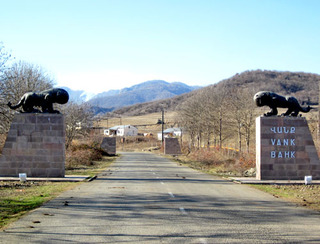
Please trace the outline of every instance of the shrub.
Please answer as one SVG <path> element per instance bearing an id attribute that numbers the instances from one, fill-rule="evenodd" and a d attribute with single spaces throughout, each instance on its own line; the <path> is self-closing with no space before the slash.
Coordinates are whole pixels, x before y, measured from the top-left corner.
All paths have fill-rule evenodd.
<path id="1" fill-rule="evenodd" d="M 196 161 L 201 169 L 213 172 L 234 175 L 239 175 L 237 176 L 243 175 L 245 171 L 251 168 L 255 168 L 255 157 L 253 154 L 249 154 L 243 153 L 240 156 L 238 152 L 236 157 L 234 153 L 230 153 L 225 150 L 221 150 L 214 148 L 202 148 L 192 152 L 188 156 L 192 161 Z"/>
<path id="2" fill-rule="evenodd" d="M 79 145 L 74 145 L 70 146 L 66 152 L 66 169 L 70 169 L 83 166 L 89 166 L 93 165 L 95 160 L 96 161 L 101 160 L 103 155 L 103 151 L 101 149 L 94 147 L 96 146 L 85 144 L 77 144 Z"/>

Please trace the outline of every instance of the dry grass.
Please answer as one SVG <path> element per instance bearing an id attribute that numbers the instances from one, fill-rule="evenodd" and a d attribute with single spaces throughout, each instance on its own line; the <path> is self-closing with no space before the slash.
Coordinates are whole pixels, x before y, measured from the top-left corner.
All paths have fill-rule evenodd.
<path id="1" fill-rule="evenodd" d="M 254 187 L 269 193 L 278 198 L 281 198 L 286 200 L 311 209 L 315 210 L 320 211 L 320 186 L 318 185 L 255 185 L 252 187 Z"/>
<path id="2" fill-rule="evenodd" d="M 123 141 L 125 142 L 121 141 L 121 138 L 117 138 L 117 151 L 124 151 L 139 152 L 143 151 L 148 152 L 152 152 L 157 151 L 158 153 L 161 148 L 161 141 L 157 140 L 156 138 L 140 137 L 128 137 Z"/>
<path id="3" fill-rule="evenodd" d="M 231 153 L 228 151 L 221 149 L 220 150 L 203 148 L 192 152 L 188 155 L 183 155 L 175 158 L 175 160 L 192 168 L 194 168 L 210 174 L 224 176 L 244 176 L 246 170 L 250 169 L 255 167 L 255 162 L 254 155 L 242 153 L 240 156 L 238 152 Z"/>
<path id="4" fill-rule="evenodd" d="M 160 113 L 153 113 L 151 114 L 144 115 L 138 116 L 127 116 L 119 118 L 110 118 L 101 120 L 98 122 L 96 122 L 95 126 L 100 127 L 108 128 L 119 125 L 132 125 L 138 128 L 140 134 L 141 133 L 151 133 L 155 134 L 161 131 L 161 124 L 157 124 L 158 120 L 158 119 L 162 119 L 162 114 Z M 175 126 L 175 117 L 177 113 L 175 112 L 165 112 L 164 117 L 165 124 L 164 127 L 165 129 L 170 127 Z"/>

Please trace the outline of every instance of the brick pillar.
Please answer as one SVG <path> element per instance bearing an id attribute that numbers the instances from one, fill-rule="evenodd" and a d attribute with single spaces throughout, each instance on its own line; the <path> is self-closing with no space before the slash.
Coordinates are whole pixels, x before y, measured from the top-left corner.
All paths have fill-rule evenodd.
<path id="1" fill-rule="evenodd" d="M 65 131 L 64 116 L 61 114 L 45 114 L 21 113 L 15 115 L 10 128 L 0 159 L 0 176 L 11 176 L 18 177 L 19 173 L 27 173 L 28 177 L 65 177 Z"/>
<path id="2" fill-rule="evenodd" d="M 116 138 L 114 137 L 104 137 L 100 146 L 108 155 L 116 155 Z"/>
<path id="3" fill-rule="evenodd" d="M 256 163 L 257 171 L 256 178 L 262 180 L 303 180 L 305 175 L 312 175 L 312 179 L 320 179 L 320 164 L 317 152 L 305 117 L 282 117 L 273 116 L 269 117 L 260 117 L 256 118 Z"/>
<path id="4" fill-rule="evenodd" d="M 168 154 L 175 155 L 181 154 L 181 150 L 180 145 L 178 141 L 178 138 L 164 138 L 164 154 Z"/>

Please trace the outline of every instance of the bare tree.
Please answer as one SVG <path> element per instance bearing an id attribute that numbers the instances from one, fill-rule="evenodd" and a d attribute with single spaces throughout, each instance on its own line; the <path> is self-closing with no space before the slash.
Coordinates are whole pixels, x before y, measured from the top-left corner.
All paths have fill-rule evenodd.
<path id="1" fill-rule="evenodd" d="M 206 95 L 208 98 L 207 100 L 205 113 L 207 118 L 208 122 L 207 122 L 214 131 L 213 136 L 214 134 L 214 141 L 217 141 L 216 145 L 221 148 L 224 140 L 229 137 L 229 131 L 227 128 L 229 123 L 227 117 L 228 112 L 229 100 L 230 91 L 228 87 L 223 85 L 217 86 L 213 86 L 206 89 Z"/>
<path id="2" fill-rule="evenodd" d="M 212 136 L 214 145 L 222 146 L 222 142 L 230 135 L 229 130 L 227 130 L 228 123 L 227 119 L 228 105 L 228 97 L 229 91 L 227 87 L 221 85 L 218 90 L 214 85 L 206 89 L 201 91 L 186 101 L 183 106 L 179 114 L 183 123 L 184 128 L 190 133 L 191 145 L 198 147 L 203 144 L 204 140 L 207 147 L 210 147 Z"/>
<path id="3" fill-rule="evenodd" d="M 24 93 L 32 91 L 40 91 L 48 89 L 53 87 L 54 83 L 53 79 L 39 66 L 31 64 L 21 61 L 15 63 L 3 70 L 1 77 L 0 88 L 0 108 L 1 124 L 0 128 L 3 132 L 7 131 L 14 112 L 8 110 L 7 104 L 9 101 L 13 103 L 17 103 L 20 99 Z"/>
<path id="4" fill-rule="evenodd" d="M 70 147 L 71 144 L 74 139 L 80 136 L 84 136 L 88 134 L 88 129 L 91 127 L 93 114 L 91 109 L 89 105 L 85 103 L 81 104 L 77 104 L 72 102 L 69 102 L 68 104 L 61 107 L 61 109 L 60 109 L 65 116 L 66 130 L 66 148 Z"/>
<path id="5" fill-rule="evenodd" d="M 180 112 L 179 110 L 179 115 L 181 122 L 181 123 L 184 128 L 184 130 L 188 131 L 191 141 L 190 146 L 193 147 L 199 147 L 200 145 L 202 134 L 202 120 L 203 116 L 202 109 L 202 105 L 201 96 L 193 96 L 185 102 L 182 106 Z"/>
<path id="6" fill-rule="evenodd" d="M 8 110 L 6 104 L 7 101 L 6 101 L 5 97 L 2 96 L 3 92 L 4 72 L 5 72 L 7 68 L 7 64 L 11 58 L 11 54 L 10 54 L 6 51 L 4 46 L 2 42 L 0 42 L 0 122 L 0 132 L 4 131 L 8 126 L 9 117 L 8 114 Z"/>
<path id="7" fill-rule="evenodd" d="M 11 54 L 5 50 L 5 48 L 2 42 L 0 42 L 0 76 L 1 78 L 5 69 L 6 69 L 6 65 L 7 63 L 10 59 L 11 58 Z"/>
<path id="8" fill-rule="evenodd" d="M 14 102 L 18 102 L 22 95 L 27 92 L 34 91 L 40 91 L 48 89 L 53 87 L 54 83 L 53 79 L 39 66 L 22 61 L 18 61 L 20 62 L 15 63 L 8 69 L 4 73 L 4 80 L 3 84 L 4 94 L 7 99 L 11 99 Z"/>
<path id="9" fill-rule="evenodd" d="M 242 136 L 244 136 L 246 145 L 246 151 L 249 152 L 251 137 L 253 127 L 254 123 L 254 116 L 255 106 L 252 99 L 254 92 L 253 90 L 246 90 L 242 89 L 241 91 L 234 89 L 232 92 L 233 95 L 230 100 L 231 117 L 235 126 L 237 130 L 238 140 L 238 146 L 240 153 L 242 150 Z"/>

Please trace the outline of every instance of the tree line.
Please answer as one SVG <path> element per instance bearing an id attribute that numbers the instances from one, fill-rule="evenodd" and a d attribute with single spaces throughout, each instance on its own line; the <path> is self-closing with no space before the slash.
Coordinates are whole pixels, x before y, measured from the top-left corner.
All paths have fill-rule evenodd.
<path id="1" fill-rule="evenodd" d="M 193 148 L 208 147 L 212 146 L 221 148 L 231 143 L 236 144 L 239 150 L 249 152 L 253 133 L 254 135 L 254 124 L 256 115 L 255 105 L 253 102 L 253 96 L 255 92 L 252 88 L 238 90 L 235 86 L 230 86 L 220 83 L 201 90 L 182 104 L 179 110 L 178 117 L 179 123 L 189 135 L 189 146 Z"/>
<path id="2" fill-rule="evenodd" d="M 255 117 L 257 117 L 269 108 L 257 108 L 253 101 L 253 95 L 257 92 L 262 90 L 271 91 L 284 95 L 294 96 L 304 105 L 317 105 L 319 97 L 318 90 L 320 76 L 316 74 L 297 72 L 287 72 L 254 70 L 256 71 L 246 71 L 224 80 L 215 85 L 206 87 L 197 91 L 182 104 L 177 110 L 180 111 L 178 118 L 180 125 L 184 128 L 188 135 L 190 141 L 189 146 L 193 148 L 197 148 L 205 146 L 213 146 L 220 147 L 234 145 L 241 151 L 249 151 L 251 143 L 253 139 L 255 124 Z"/>

